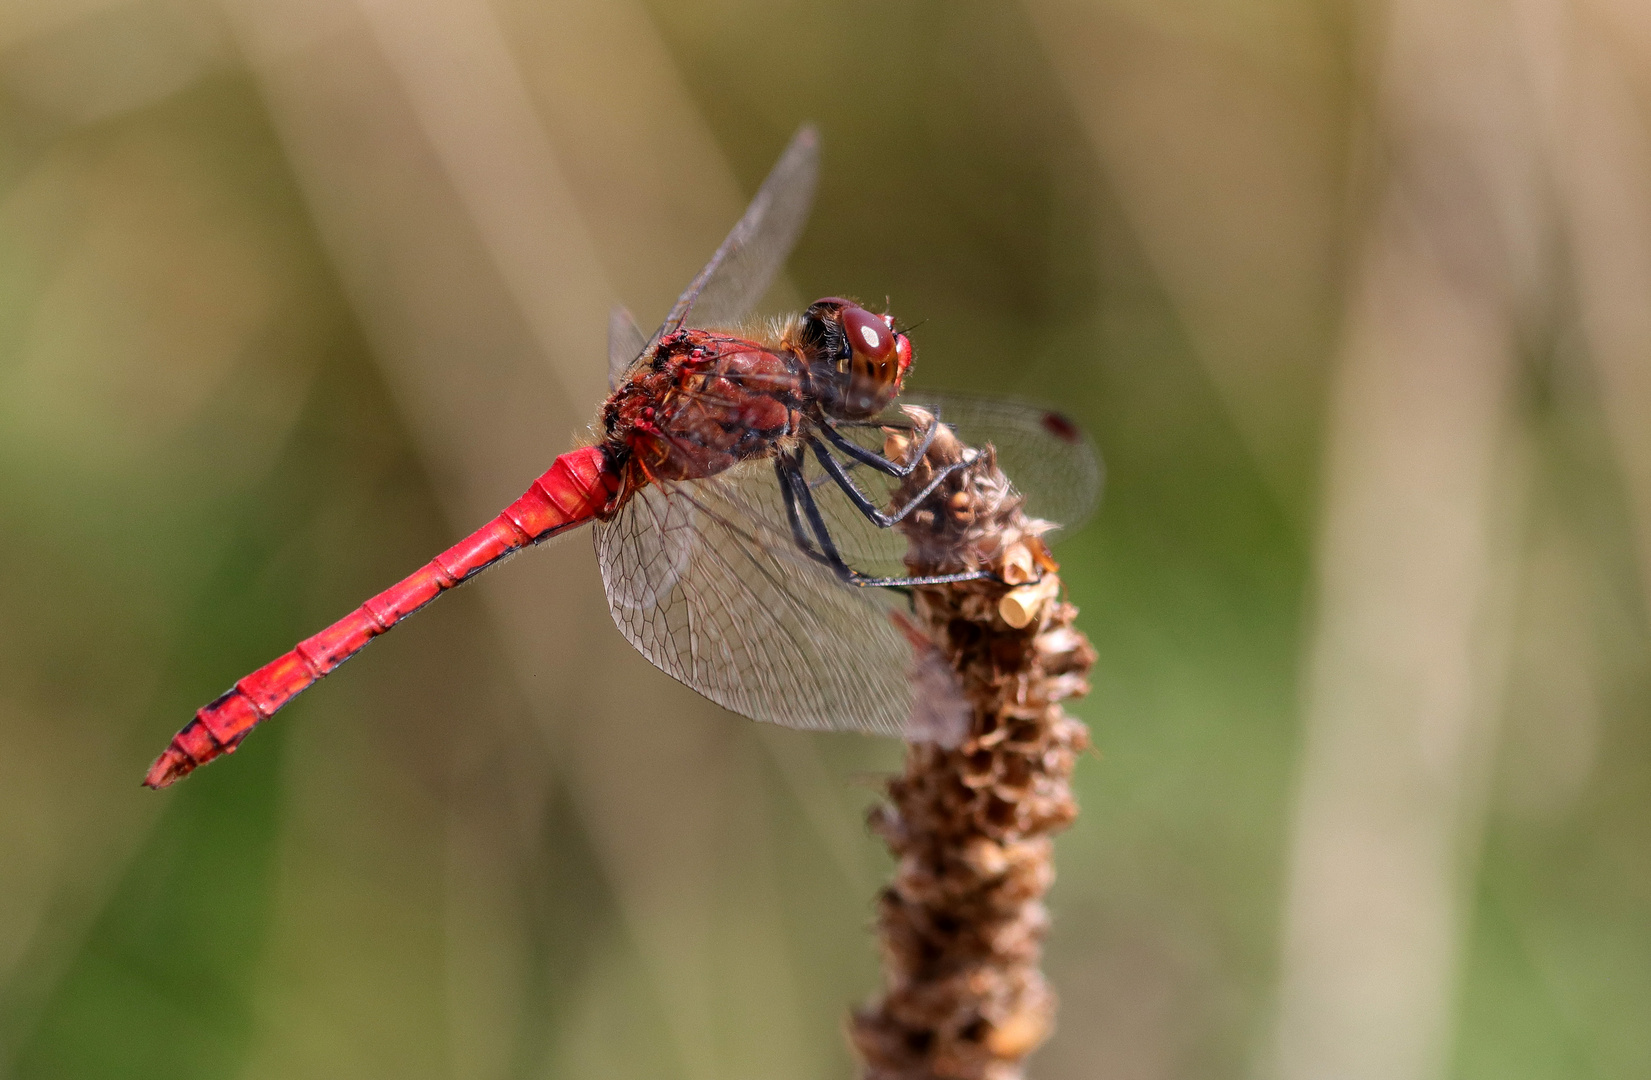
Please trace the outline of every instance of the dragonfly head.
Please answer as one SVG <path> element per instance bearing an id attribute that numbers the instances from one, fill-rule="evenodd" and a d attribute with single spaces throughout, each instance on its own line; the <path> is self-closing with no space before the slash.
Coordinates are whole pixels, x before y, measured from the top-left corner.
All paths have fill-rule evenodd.
<path id="1" fill-rule="evenodd" d="M 909 339 L 894 329 L 892 316 L 875 314 L 848 300 L 833 297 L 817 301 L 806 310 L 798 334 L 798 350 L 822 392 L 822 405 L 830 415 L 844 419 L 864 419 L 881 413 L 899 393 L 913 356 Z"/>

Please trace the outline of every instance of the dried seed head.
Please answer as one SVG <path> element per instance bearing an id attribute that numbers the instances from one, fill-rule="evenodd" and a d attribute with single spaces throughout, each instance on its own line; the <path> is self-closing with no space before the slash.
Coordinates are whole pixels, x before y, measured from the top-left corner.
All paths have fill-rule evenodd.
<path id="1" fill-rule="evenodd" d="M 1052 1030 L 1054 998 L 1036 967 L 1048 916 L 1040 900 L 1053 881 L 1051 834 L 1077 814 L 1067 780 L 1088 735 L 1082 724 L 1065 716 L 1058 702 L 1082 690 L 1095 653 L 1072 625 L 1077 610 L 1059 600 L 1058 568 L 1039 538 L 1049 524 L 1026 518 L 990 447 L 977 455 L 942 427 L 896 499 L 913 497 L 946 465 L 967 461 L 900 527 L 910 540 L 907 564 L 915 575 L 984 568 L 994 571 L 992 579 L 914 589 L 912 629 L 955 674 L 966 704 L 965 729 L 956 745 L 912 744 L 903 774 L 889 782 L 889 804 L 870 813 L 870 824 L 898 856 L 895 881 L 878 901 L 886 993 L 853 1017 L 851 1032 L 868 1080 L 1020 1080 L 1022 1061 Z M 892 458 L 914 446 L 905 433 L 885 441 Z M 928 414 L 908 408 L 920 431 Z"/>

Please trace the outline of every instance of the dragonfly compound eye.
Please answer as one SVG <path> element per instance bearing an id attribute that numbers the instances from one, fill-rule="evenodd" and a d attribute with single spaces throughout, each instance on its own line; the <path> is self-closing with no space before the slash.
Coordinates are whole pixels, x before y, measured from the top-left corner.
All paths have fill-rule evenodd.
<path id="1" fill-rule="evenodd" d="M 898 392 L 902 375 L 909 360 L 909 344 L 892 329 L 891 321 L 842 298 L 831 297 L 815 302 L 805 315 L 798 339 L 819 367 L 830 365 L 838 378 L 833 395 L 835 409 L 845 416 L 869 416 L 881 411 Z"/>
<path id="2" fill-rule="evenodd" d="M 857 306 L 845 306 L 841 314 L 842 323 L 852 351 L 868 363 L 877 365 L 886 364 L 892 358 L 895 348 L 895 336 L 883 319 Z"/>
<path id="3" fill-rule="evenodd" d="M 896 336 L 885 320 L 858 306 L 848 305 L 841 310 L 841 323 L 851 351 L 849 371 L 865 392 L 883 393 L 894 386 L 899 376 Z"/>

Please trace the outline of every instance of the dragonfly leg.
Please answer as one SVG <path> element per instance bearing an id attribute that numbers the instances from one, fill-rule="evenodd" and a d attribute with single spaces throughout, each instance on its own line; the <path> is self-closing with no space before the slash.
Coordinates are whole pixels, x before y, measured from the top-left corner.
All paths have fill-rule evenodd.
<path id="1" fill-rule="evenodd" d="M 941 470 L 923 489 L 899 509 L 889 513 L 881 512 L 849 475 L 844 467 L 820 441 L 810 437 L 809 442 L 817 458 L 830 477 L 863 515 L 879 527 L 888 528 L 898 523 L 928 499 L 933 493 L 951 474 L 967 465 L 967 461 L 955 462 Z"/>
<path id="2" fill-rule="evenodd" d="M 913 452 L 909 463 L 901 464 L 855 443 L 842 434 L 831 421 L 816 425 L 825 438 L 840 452 L 860 463 L 865 464 L 892 477 L 903 479 L 910 475 L 923 460 L 938 431 L 940 420 L 937 411 L 932 422 L 926 426 L 923 437 Z"/>
<path id="3" fill-rule="evenodd" d="M 938 429 L 932 425 L 924 428 L 924 435 L 910 466 L 900 465 L 885 457 L 848 442 L 845 452 L 853 455 L 844 463 L 844 469 L 851 472 L 869 461 L 886 474 L 893 468 L 894 474 L 902 478 L 915 468 L 916 461 L 921 460 L 935 436 Z M 913 422 L 891 422 L 880 420 L 853 421 L 849 420 L 831 420 L 832 434 L 840 436 L 843 428 L 868 428 L 873 427 L 906 431 L 916 431 L 917 425 Z M 808 482 L 811 488 L 816 490 L 824 485 L 835 482 L 830 475 L 823 475 Z"/>
<path id="4" fill-rule="evenodd" d="M 794 454 L 783 454 L 775 457 L 775 466 L 788 522 L 795 544 L 808 557 L 836 569 L 835 564 L 817 549 L 797 511 L 797 489 L 807 486 L 801 472 L 801 451 Z"/>
<path id="5" fill-rule="evenodd" d="M 800 472 L 800 465 L 794 461 L 788 466 L 781 466 L 782 484 L 790 483 L 787 497 L 788 515 L 795 515 L 794 503 L 799 506 L 818 543 L 818 554 L 798 535 L 799 544 L 804 544 L 805 552 L 829 565 L 843 582 L 860 587 L 879 587 L 901 589 L 913 586 L 945 584 L 982 579 L 992 576 L 985 570 L 961 572 L 952 574 L 902 577 L 876 577 L 865 575 L 848 566 L 838 551 L 811 491 Z M 937 485 L 942 476 L 931 487 Z"/>

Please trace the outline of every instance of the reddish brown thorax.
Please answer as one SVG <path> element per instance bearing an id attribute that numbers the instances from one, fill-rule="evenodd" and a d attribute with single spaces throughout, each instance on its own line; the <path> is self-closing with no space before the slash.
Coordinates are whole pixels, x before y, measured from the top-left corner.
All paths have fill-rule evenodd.
<path id="1" fill-rule="evenodd" d="M 751 340 L 699 329 L 683 329 L 661 339 L 652 362 L 611 395 L 603 410 L 604 446 L 626 471 L 626 493 L 654 479 L 679 480 L 709 478 L 749 458 L 764 456 L 780 441 L 797 432 L 805 404 L 805 382 L 795 358 Z"/>
<path id="2" fill-rule="evenodd" d="M 823 298 L 786 326 L 776 341 L 761 341 L 695 328 L 684 328 L 661 338 L 652 359 L 610 396 L 602 411 L 603 447 L 625 479 L 609 511 L 616 511 L 631 492 L 653 480 L 685 480 L 711 477 L 745 460 L 764 456 L 801 432 L 808 419 L 862 419 L 880 414 L 897 396 L 912 359 L 910 340 L 894 330 L 891 316 L 874 314 L 846 299 Z"/>

